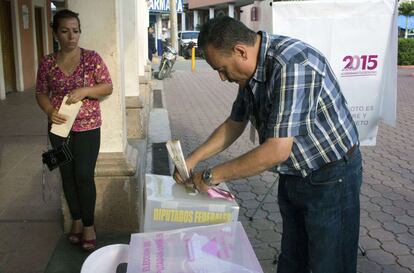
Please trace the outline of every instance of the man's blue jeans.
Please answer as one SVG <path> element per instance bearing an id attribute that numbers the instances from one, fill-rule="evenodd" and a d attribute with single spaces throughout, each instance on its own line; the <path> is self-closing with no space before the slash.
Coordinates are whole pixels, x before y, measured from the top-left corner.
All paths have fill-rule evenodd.
<path id="1" fill-rule="evenodd" d="M 278 261 L 277 273 L 355 273 L 357 257 L 360 219 L 360 202 L 359 197 L 362 178 L 362 162 L 360 150 L 357 146 L 352 154 L 309 174 L 306 178 L 280 174 L 278 200 L 283 222 L 283 229 L 281 251 Z"/>

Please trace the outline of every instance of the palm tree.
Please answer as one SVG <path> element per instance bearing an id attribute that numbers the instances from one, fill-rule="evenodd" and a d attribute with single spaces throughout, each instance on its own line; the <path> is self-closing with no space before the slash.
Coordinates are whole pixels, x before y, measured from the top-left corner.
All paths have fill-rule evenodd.
<path id="1" fill-rule="evenodd" d="M 405 39 L 406 38 L 408 38 L 408 20 L 410 16 L 414 16 L 414 1 L 410 1 L 412 2 L 404 2 L 399 5 L 399 13 L 400 15 L 404 15 L 406 18 Z"/>

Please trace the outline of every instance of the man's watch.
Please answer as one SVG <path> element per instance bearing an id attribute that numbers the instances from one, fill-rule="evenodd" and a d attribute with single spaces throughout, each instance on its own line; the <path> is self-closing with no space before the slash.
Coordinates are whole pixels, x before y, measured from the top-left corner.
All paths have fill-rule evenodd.
<path id="1" fill-rule="evenodd" d="M 213 169 L 209 168 L 205 170 L 204 170 L 202 174 L 202 179 L 204 183 L 205 184 L 210 187 L 213 186 L 215 186 L 212 182 L 213 177 L 212 170 Z"/>

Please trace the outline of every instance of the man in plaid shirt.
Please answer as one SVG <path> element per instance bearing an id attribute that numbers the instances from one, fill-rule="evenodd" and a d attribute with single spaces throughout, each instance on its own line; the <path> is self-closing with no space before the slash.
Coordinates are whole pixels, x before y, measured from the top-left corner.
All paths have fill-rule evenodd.
<path id="1" fill-rule="evenodd" d="M 220 17 L 208 21 L 200 31 L 198 45 L 204 51 L 207 62 L 219 73 L 220 79 L 239 84 L 239 91 L 233 105 L 230 117 L 217 128 L 202 145 L 192 152 L 186 160 L 189 169 L 194 169 L 198 163 L 226 149 L 241 135 L 249 120 L 258 132 L 260 145 L 239 157 L 199 172 L 194 172 L 189 181 L 184 181 L 176 171 L 174 177 L 178 183 L 192 183 L 202 192 L 219 183 L 255 175 L 272 168 L 279 173 L 278 203 L 283 220 L 282 244 L 278 264 L 278 273 L 345 273 L 356 272 L 360 213 L 359 196 L 362 179 L 362 162 L 358 141 L 358 132 L 336 78 L 324 56 L 314 48 L 298 40 L 282 36 L 270 35 L 264 32 L 255 33 L 240 22 L 229 17 Z"/>

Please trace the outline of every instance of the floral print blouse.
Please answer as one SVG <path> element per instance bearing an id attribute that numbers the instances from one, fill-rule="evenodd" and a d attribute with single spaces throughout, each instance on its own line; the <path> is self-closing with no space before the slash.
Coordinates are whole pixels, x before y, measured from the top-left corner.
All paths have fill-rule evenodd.
<path id="1" fill-rule="evenodd" d="M 87 86 L 92 86 L 103 83 L 108 84 L 112 83 L 108 69 L 99 54 L 94 51 L 81 48 L 81 55 L 79 64 L 69 76 L 61 71 L 57 64 L 57 53 L 53 53 L 44 57 L 39 65 L 37 75 L 36 92 L 49 96 L 52 106 L 58 110 L 65 95 L 75 89 Z M 88 98 L 82 99 L 82 105 L 73 125 L 71 130 L 77 132 L 91 130 L 101 127 L 102 121 L 99 100 Z"/>

